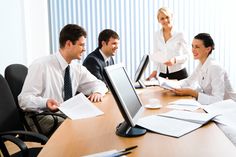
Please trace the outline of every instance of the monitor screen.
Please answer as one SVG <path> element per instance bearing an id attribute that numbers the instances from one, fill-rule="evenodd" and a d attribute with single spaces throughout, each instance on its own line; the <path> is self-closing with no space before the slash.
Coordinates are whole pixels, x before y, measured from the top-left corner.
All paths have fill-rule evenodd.
<path id="1" fill-rule="evenodd" d="M 146 53 L 142 58 L 138 67 L 138 68 L 135 73 L 134 81 L 137 82 L 140 80 L 149 62 L 149 57 Z"/>
<path id="2" fill-rule="evenodd" d="M 125 119 L 125 123 L 130 127 L 135 127 L 136 122 L 138 119 L 143 110 L 142 104 L 130 80 L 124 67 L 120 64 L 116 64 L 108 67 L 105 67 L 104 75 L 109 88 L 112 94 L 115 99 L 119 109 L 124 119 Z M 124 136 L 126 135 L 122 135 L 120 136 Z"/>

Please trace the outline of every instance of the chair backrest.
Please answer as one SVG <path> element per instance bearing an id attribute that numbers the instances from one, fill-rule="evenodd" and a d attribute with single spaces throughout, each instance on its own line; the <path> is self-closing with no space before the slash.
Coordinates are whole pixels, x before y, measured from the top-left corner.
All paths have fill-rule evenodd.
<path id="1" fill-rule="evenodd" d="M 21 120 L 22 121 L 24 125 L 27 130 L 31 131 L 31 130 L 26 120 L 24 112 L 20 107 L 18 101 L 18 96 L 21 92 L 26 76 L 28 72 L 28 68 L 24 65 L 20 64 L 12 64 L 8 66 L 7 66 L 5 70 L 5 78 L 7 81 L 11 91 L 14 98 L 15 103 L 18 109 Z"/>
<path id="2" fill-rule="evenodd" d="M 24 128 L 20 118 L 18 110 L 16 105 L 12 94 L 7 82 L 5 78 L 0 74 L 0 113 L 0 132 L 6 131 L 19 130 L 24 130 Z"/>
<path id="3" fill-rule="evenodd" d="M 24 65 L 20 64 L 12 64 L 8 66 L 7 66 L 5 70 L 5 79 L 6 79 L 8 83 L 14 98 L 15 102 L 18 106 L 19 108 L 18 101 L 18 96 L 21 92 L 26 76 L 28 72 L 28 68 Z"/>

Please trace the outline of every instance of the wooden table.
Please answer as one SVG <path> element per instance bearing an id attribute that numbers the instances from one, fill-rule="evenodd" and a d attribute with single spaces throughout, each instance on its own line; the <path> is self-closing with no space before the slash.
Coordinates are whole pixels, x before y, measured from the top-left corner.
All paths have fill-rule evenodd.
<path id="1" fill-rule="evenodd" d="M 138 147 L 130 154 L 127 156 L 138 157 L 153 157 L 151 156 L 160 157 L 220 157 L 224 156 L 231 157 L 229 156 L 236 157 L 236 148 L 213 122 L 211 122 L 204 126 L 190 133 L 179 138 L 175 138 L 149 132 L 142 136 L 133 138 L 118 137 L 115 133 L 115 129 L 118 124 L 123 121 L 123 119 L 111 94 L 107 94 L 102 102 L 95 105 L 102 110 L 105 114 L 97 117 L 80 120 L 74 120 L 66 119 L 49 140 L 40 153 L 38 157 L 76 157 L 109 150 L 114 149 L 121 149 L 129 146 L 138 145 Z M 154 98 L 159 99 L 162 105 L 165 106 L 168 102 L 176 100 L 183 97 L 174 96 L 171 92 L 156 87 L 141 90 L 139 94 L 143 104 L 148 103 L 149 99 Z M 170 110 L 168 108 L 162 107 L 164 108 L 153 110 L 145 110 L 144 115 L 156 114 L 168 111 Z"/>

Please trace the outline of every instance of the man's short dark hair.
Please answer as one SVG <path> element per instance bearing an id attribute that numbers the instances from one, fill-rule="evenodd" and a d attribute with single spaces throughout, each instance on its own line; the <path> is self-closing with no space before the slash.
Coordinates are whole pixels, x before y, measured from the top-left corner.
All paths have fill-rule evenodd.
<path id="1" fill-rule="evenodd" d="M 106 29 L 101 32 L 100 33 L 98 39 L 98 44 L 100 49 L 102 46 L 102 41 L 105 41 L 107 45 L 107 43 L 108 43 L 110 38 L 112 37 L 112 38 L 120 40 L 119 39 L 119 35 L 114 31 L 110 29 Z"/>
<path id="2" fill-rule="evenodd" d="M 81 27 L 75 24 L 67 24 L 67 25 L 63 27 L 60 33 L 59 40 L 60 48 L 63 48 L 65 45 L 66 41 L 70 40 L 74 45 L 78 39 L 83 36 L 86 38 L 87 34 L 84 28 Z"/>

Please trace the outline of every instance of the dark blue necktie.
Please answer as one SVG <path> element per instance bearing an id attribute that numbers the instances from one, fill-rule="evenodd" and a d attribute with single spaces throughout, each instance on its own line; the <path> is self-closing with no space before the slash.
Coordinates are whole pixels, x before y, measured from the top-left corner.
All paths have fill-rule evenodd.
<path id="1" fill-rule="evenodd" d="M 65 71 L 64 80 L 64 101 L 65 101 L 72 97 L 72 87 L 70 75 L 70 66 L 68 65 Z"/>
<path id="2" fill-rule="evenodd" d="M 106 62 L 106 66 L 109 66 L 110 64 L 108 59 Z"/>

